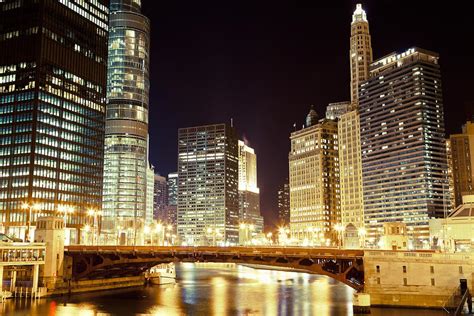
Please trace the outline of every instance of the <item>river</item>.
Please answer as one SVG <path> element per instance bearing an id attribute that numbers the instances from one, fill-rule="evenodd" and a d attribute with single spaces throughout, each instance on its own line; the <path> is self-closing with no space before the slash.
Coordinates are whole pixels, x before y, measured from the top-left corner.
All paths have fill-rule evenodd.
<path id="1" fill-rule="evenodd" d="M 347 286 L 327 277 L 303 273 L 268 270 L 259 270 L 242 266 L 224 267 L 210 266 L 204 267 L 189 263 L 177 264 L 177 284 L 161 286 L 146 286 L 139 288 L 90 293 L 68 297 L 34 300 L 28 299 L 8 300 L 0 306 L 3 315 L 33 316 L 38 315 L 58 316 L 119 315 L 316 315 L 352 315 L 352 289 Z M 416 316 L 427 315 L 446 315 L 440 311 L 428 310 L 388 309 L 372 308 L 372 316 L 382 315 L 386 316 L 411 315 Z"/>

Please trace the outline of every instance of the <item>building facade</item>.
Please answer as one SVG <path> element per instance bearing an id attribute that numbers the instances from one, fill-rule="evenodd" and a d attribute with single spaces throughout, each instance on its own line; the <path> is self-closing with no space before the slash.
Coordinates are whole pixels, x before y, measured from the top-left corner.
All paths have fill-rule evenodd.
<path id="1" fill-rule="evenodd" d="M 182 242 L 189 245 L 229 245 L 238 243 L 239 206 L 238 197 L 238 164 L 239 160 L 238 153 L 238 139 L 234 128 L 226 124 L 210 125 L 178 129 L 178 193 L 177 224 L 178 234 Z"/>
<path id="2" fill-rule="evenodd" d="M 440 67 L 437 54 L 417 48 L 412 48 L 400 54 L 392 53 L 370 64 L 371 79 L 362 84 L 360 90 L 360 99 L 361 133 L 365 223 L 370 237 L 377 239 L 380 234 L 380 230 L 385 222 L 397 221 L 406 222 L 411 239 L 418 241 L 422 240 L 426 241 L 429 235 L 428 222 L 429 217 L 443 217 L 445 202 L 444 190 L 447 186 L 447 166 L 444 133 L 444 122 Z"/>
<path id="3" fill-rule="evenodd" d="M 369 25 L 366 14 L 361 5 L 357 4 L 356 9 L 353 14 L 351 26 L 350 49 L 351 87 L 351 107 L 344 113 L 339 116 L 338 125 L 339 156 L 340 170 L 341 210 L 341 219 L 343 227 L 348 228 L 350 224 L 359 229 L 364 229 L 364 212 L 361 151 L 360 134 L 360 123 L 358 90 L 359 84 L 369 78 L 369 65 L 372 61 L 372 54 L 371 39 L 369 29 Z"/>
<path id="4" fill-rule="evenodd" d="M 137 244 L 137 235 L 142 231 L 146 223 L 151 223 L 153 206 L 147 204 L 154 199 L 148 195 L 153 193 L 153 188 L 148 188 L 147 183 L 153 184 L 153 177 L 148 159 L 148 121 L 149 99 L 149 68 L 150 26 L 148 18 L 141 14 L 140 1 L 128 0 L 112 0 L 110 7 L 110 27 L 108 47 L 108 67 L 106 127 L 104 166 L 103 212 L 103 230 L 106 243 L 114 243 L 118 241 L 122 244 Z"/>
<path id="5" fill-rule="evenodd" d="M 340 222 L 338 145 L 337 134 L 337 123 L 331 120 L 324 119 L 318 122 L 316 113 L 312 109 L 308 115 L 306 127 L 301 130 L 291 133 L 291 150 L 289 154 L 290 215 L 290 226 L 291 236 L 301 243 L 316 244 L 325 244 L 334 242 L 336 238 L 335 227 Z"/>
<path id="6" fill-rule="evenodd" d="M 167 187 L 168 185 L 168 204 L 167 209 L 168 219 L 168 223 L 172 225 L 173 227 L 174 232 L 176 232 L 177 218 L 177 205 L 178 183 L 178 172 L 168 173 Z"/>
<path id="7" fill-rule="evenodd" d="M 153 212 L 153 219 L 163 222 L 168 222 L 168 213 L 167 215 L 168 207 L 167 209 L 168 203 L 168 186 L 167 179 L 159 174 L 155 174 L 154 177 Z"/>
<path id="8" fill-rule="evenodd" d="M 445 212 L 450 212 L 456 208 L 456 202 L 454 190 L 454 183 L 453 164 L 452 155 L 451 144 L 451 140 L 448 138 L 446 141 L 447 167 L 448 166 L 447 172 L 448 184 L 448 192 L 446 192 L 446 187 L 445 189 L 445 199 L 449 199 L 449 202 L 447 206 L 447 211 Z M 447 193 L 448 195 L 447 197 L 446 195 Z"/>
<path id="9" fill-rule="evenodd" d="M 351 109 L 351 103 L 347 101 L 342 101 L 344 102 L 337 102 L 328 104 L 326 108 L 326 118 L 331 120 L 335 120 L 339 119 L 342 115 L 350 111 Z"/>
<path id="10" fill-rule="evenodd" d="M 290 189 L 289 184 L 287 179 L 285 183 L 280 187 L 277 193 L 278 195 L 278 212 L 279 226 L 286 227 L 284 226 L 289 226 L 290 220 Z"/>
<path id="11" fill-rule="evenodd" d="M 254 229 L 253 233 L 263 233 L 263 218 L 260 212 L 260 194 L 257 182 L 257 158 L 254 149 L 245 144 L 242 140 L 238 140 L 239 156 L 239 184 L 238 188 L 239 192 L 239 222 L 253 225 Z"/>
<path id="12" fill-rule="evenodd" d="M 66 242 L 77 243 L 81 241 L 81 229 L 87 221 L 88 209 L 101 209 L 102 190 L 103 148 L 106 84 L 108 17 L 108 1 L 99 1 L 86 0 L 79 3 L 67 1 L 26 1 L 1 1 L 0 6 L 0 173 L 0 219 L 6 233 L 25 239 L 32 240 L 34 231 L 27 226 L 34 226 L 39 214 L 64 216 L 68 229 Z"/>
<path id="13" fill-rule="evenodd" d="M 451 151 L 454 190 L 455 204 L 456 207 L 462 204 L 462 195 L 474 195 L 474 185 L 473 181 L 474 177 L 474 122 L 469 121 L 464 125 L 462 127 L 462 133 L 458 134 L 450 135 Z"/>

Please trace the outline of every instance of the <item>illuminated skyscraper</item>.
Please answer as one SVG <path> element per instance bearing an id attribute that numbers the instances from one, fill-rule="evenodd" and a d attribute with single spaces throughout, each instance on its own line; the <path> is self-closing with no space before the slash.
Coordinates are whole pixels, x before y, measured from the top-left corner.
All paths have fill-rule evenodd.
<path id="1" fill-rule="evenodd" d="M 244 142 L 239 140 L 238 142 L 239 152 L 239 217 L 240 223 L 249 223 L 255 226 L 254 233 L 259 233 L 263 232 L 263 219 L 260 213 L 260 200 L 259 189 L 257 185 L 257 158 L 253 148 L 247 146 Z"/>
<path id="2" fill-rule="evenodd" d="M 24 239 L 29 222 L 33 227 L 39 214 L 67 216 L 67 242 L 76 243 L 80 241 L 80 229 L 87 221 L 87 210 L 92 208 L 97 210 L 101 208 L 106 75 L 108 19 L 108 1 L 34 1 L 30 0 L 16 1 L 0 1 L 0 212 L 0 220 L 8 233 Z M 30 228 L 28 240 L 32 239 L 33 234 Z"/>
<path id="3" fill-rule="evenodd" d="M 164 222 L 168 222 L 167 205 L 168 207 L 168 187 L 166 178 L 158 174 L 154 174 L 154 191 L 153 214 L 153 218 L 160 221 Z"/>
<path id="4" fill-rule="evenodd" d="M 369 31 L 369 26 L 366 14 L 361 5 L 358 3 L 352 17 L 350 42 L 351 94 L 351 105 L 346 113 L 340 114 L 338 122 L 339 158 L 340 170 L 341 220 L 344 228 L 351 224 L 358 228 L 364 227 L 364 215 L 363 192 L 361 151 L 360 134 L 360 122 L 358 98 L 358 88 L 361 83 L 369 78 L 369 65 L 372 61 L 372 56 L 371 39 Z"/>
<path id="5" fill-rule="evenodd" d="M 371 42 L 371 38 L 369 30 L 369 25 L 366 13 L 362 8 L 362 4 L 357 4 L 352 17 L 350 44 L 350 64 L 351 74 L 350 81 L 351 85 L 350 89 L 351 93 L 351 102 L 356 109 L 357 107 L 359 85 L 363 82 L 369 79 L 369 66 L 373 59 Z"/>
<path id="6" fill-rule="evenodd" d="M 447 189 L 447 169 L 441 77 L 437 54 L 418 48 L 412 48 L 400 54 L 393 53 L 373 62 L 370 67 L 371 78 L 361 85 L 359 95 L 361 123 L 362 164 L 363 168 L 365 222 L 368 229 L 369 237 L 378 238 L 385 222 L 401 221 L 405 223 L 416 241 L 429 238 L 428 219 L 432 217 L 444 217 L 445 189 Z"/>
<path id="7" fill-rule="evenodd" d="M 173 226 L 175 233 L 176 231 L 177 219 L 177 205 L 178 183 L 178 172 L 168 173 L 167 187 L 168 185 L 168 208 L 167 206 L 168 222 Z"/>
<path id="8" fill-rule="evenodd" d="M 278 213 L 279 223 L 277 223 L 281 226 L 288 226 L 290 222 L 290 190 L 288 180 L 288 178 L 285 183 L 280 187 L 277 194 L 278 194 Z"/>
<path id="9" fill-rule="evenodd" d="M 136 237 L 142 230 L 145 224 L 151 222 L 153 206 L 149 203 L 153 201 L 153 187 L 153 176 L 148 159 L 148 124 L 149 94 L 149 41 L 150 27 L 149 20 L 140 13 L 140 1 L 132 0 L 111 0 L 110 20 L 108 74 L 105 150 L 104 166 L 103 229 L 107 244 L 117 242 L 129 244 L 135 244 L 139 241 Z"/>
<path id="10" fill-rule="evenodd" d="M 462 204 L 462 195 L 474 194 L 474 122 L 469 121 L 464 125 L 462 127 L 462 133 L 458 134 L 450 135 L 451 150 L 452 166 L 454 187 L 455 203 L 456 207 Z"/>
<path id="11" fill-rule="evenodd" d="M 292 237 L 304 242 L 323 244 L 330 238 L 335 239 L 335 225 L 340 223 L 338 146 L 337 135 L 337 123 L 331 120 L 323 119 L 318 122 L 316 112 L 312 109 L 307 117 L 306 127 L 301 130 L 291 133 L 291 150 L 289 154 L 290 215 L 290 228 Z"/>
<path id="12" fill-rule="evenodd" d="M 179 129 L 178 138 L 178 234 L 184 244 L 209 245 L 236 244 L 238 240 L 239 209 L 238 192 L 239 157 L 238 140 L 234 128 L 226 124 L 217 124 Z"/>
<path id="13" fill-rule="evenodd" d="M 329 103 L 326 109 L 326 118 L 331 120 L 335 120 L 340 118 L 343 114 L 347 113 L 351 108 L 351 103 L 347 101 L 342 101 L 344 102 Z"/>
<path id="14" fill-rule="evenodd" d="M 452 152 L 451 145 L 451 141 L 448 137 L 448 139 L 446 139 L 446 145 L 447 163 L 448 167 L 447 171 L 448 183 L 448 188 L 445 188 L 445 197 L 446 201 L 445 200 L 446 203 L 449 198 L 449 203 L 447 203 L 447 212 L 451 212 L 450 211 L 455 209 L 456 207 L 455 192 L 454 184 L 453 165 Z M 446 195 L 448 193 L 449 197 L 447 196 Z M 447 189 L 448 192 L 446 192 Z"/>

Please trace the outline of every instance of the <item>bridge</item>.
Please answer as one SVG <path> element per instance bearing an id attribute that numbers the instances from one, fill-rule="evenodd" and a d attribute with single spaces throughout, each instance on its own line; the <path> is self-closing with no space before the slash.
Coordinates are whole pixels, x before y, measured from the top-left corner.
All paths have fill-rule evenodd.
<path id="1" fill-rule="evenodd" d="M 75 245 L 65 247 L 65 256 L 70 258 L 71 272 L 73 280 L 89 280 L 129 276 L 138 276 L 153 266 L 161 263 L 178 262 L 229 262 L 243 264 L 261 265 L 295 269 L 297 271 L 329 276 L 357 290 L 362 290 L 364 285 L 363 250 L 344 250 L 333 248 L 259 247 L 179 247 L 141 246 L 91 246 Z"/>

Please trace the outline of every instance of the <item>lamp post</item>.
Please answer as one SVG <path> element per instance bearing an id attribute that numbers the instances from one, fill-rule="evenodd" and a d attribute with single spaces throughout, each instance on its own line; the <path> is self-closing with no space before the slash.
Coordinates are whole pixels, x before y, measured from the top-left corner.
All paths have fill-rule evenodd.
<path id="1" fill-rule="evenodd" d="M 342 248 L 343 246 L 342 237 L 343 237 L 342 235 L 344 231 L 344 227 L 343 225 L 338 223 L 338 224 L 334 225 L 336 226 L 334 227 L 337 233 L 338 244 L 338 248 Z"/>
<path id="2" fill-rule="evenodd" d="M 67 230 L 67 218 L 68 214 L 73 214 L 75 210 L 74 207 L 66 205 L 59 205 L 57 208 L 57 212 L 60 213 L 64 214 L 64 229 Z M 68 241 L 70 236 L 69 234 Z M 79 237 L 80 239 L 80 234 Z"/>
<path id="3" fill-rule="evenodd" d="M 360 248 L 364 248 L 365 246 L 365 237 L 367 233 L 366 229 L 364 227 L 360 227 L 358 230 L 358 232 Z"/>
<path id="4" fill-rule="evenodd" d="M 92 239 L 92 245 L 94 245 L 94 241 L 95 239 L 99 240 L 100 234 L 100 230 L 98 229 L 99 221 L 98 219 L 97 222 L 97 227 L 96 225 L 96 221 L 97 217 L 102 215 L 102 213 L 100 210 L 90 209 L 87 211 L 87 215 L 92 219 L 92 221 L 91 225 L 93 234 Z"/>
<path id="5" fill-rule="evenodd" d="M 39 209 L 40 211 L 40 204 L 36 203 L 35 203 L 31 205 L 25 202 L 25 203 L 22 204 L 21 208 L 25 210 L 29 210 L 28 214 L 27 223 L 27 229 L 25 232 L 25 242 L 29 241 L 30 229 L 31 224 L 32 210 L 38 211 Z"/>

